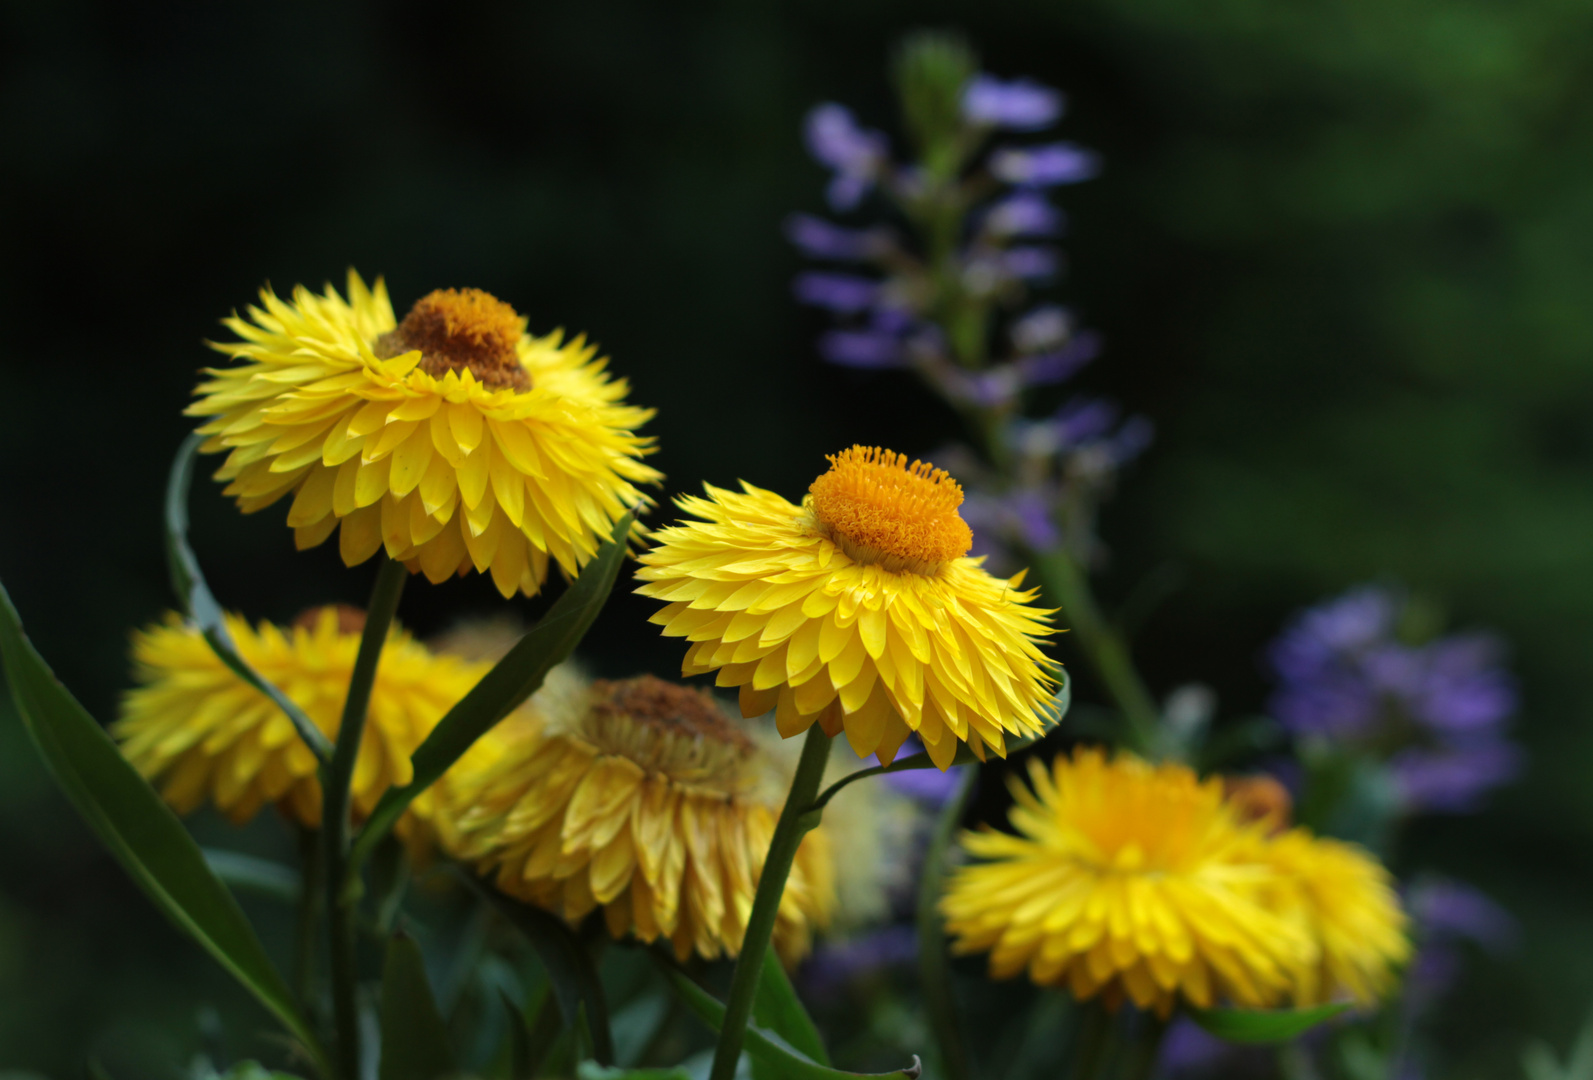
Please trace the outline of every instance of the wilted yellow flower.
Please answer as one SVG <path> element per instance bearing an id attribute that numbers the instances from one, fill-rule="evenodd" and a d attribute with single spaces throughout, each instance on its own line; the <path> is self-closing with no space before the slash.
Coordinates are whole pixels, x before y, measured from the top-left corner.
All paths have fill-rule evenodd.
<path id="1" fill-rule="evenodd" d="M 962 490 L 947 473 L 888 451 L 858 446 L 830 458 L 832 468 L 814 482 L 802 506 L 744 483 L 742 494 L 708 487 L 708 498 L 682 497 L 680 509 L 701 519 L 658 531 L 656 547 L 641 556 L 640 593 L 669 603 L 652 618 L 666 633 L 693 641 L 682 669 L 687 675 L 718 671 L 719 686 L 739 686 L 741 710 L 749 717 L 775 710 L 778 731 L 788 738 L 819 722 L 831 736 L 844 731 L 857 754 L 890 762 L 910 733 L 917 731 L 938 767 L 949 768 L 961 740 L 983 759 L 986 746 L 1005 754 L 1004 734 L 1039 735 L 1051 708 L 1051 662 L 1037 648 L 1051 613 L 1032 607 L 1035 592 L 1020 589 L 1022 576 L 997 580 L 967 556 L 972 535 L 958 513 Z"/>
<path id="2" fill-rule="evenodd" d="M 1081 1000 L 1100 995 L 1111 1005 L 1127 998 L 1166 1017 L 1179 997 L 1200 1008 L 1224 999 L 1249 1008 L 1273 1005 L 1290 990 L 1292 976 L 1314 953 L 1303 928 L 1267 907 L 1280 877 L 1262 855 L 1266 840 L 1259 827 L 1242 825 L 1224 799 L 1220 780 L 1201 781 L 1182 765 L 1153 766 L 1126 754 L 1109 761 L 1099 750 L 1079 750 L 1073 757 L 1057 756 L 1050 768 L 1031 760 L 1032 790 L 1014 779 L 1011 821 L 1019 836 L 987 830 L 964 834 L 963 845 L 980 862 L 954 870 L 941 905 L 957 953 L 989 951 L 992 976 L 1005 979 L 1025 971 L 1039 985 L 1066 986 Z"/>
<path id="3" fill-rule="evenodd" d="M 209 371 L 188 414 L 214 418 L 200 428 L 206 452 L 230 451 L 217 475 L 247 513 L 294 494 L 288 520 L 301 550 L 319 544 L 341 525 L 340 552 L 350 566 L 382 549 L 435 583 L 467 570 L 490 571 L 501 594 L 536 594 L 546 579 L 550 555 L 569 576 L 587 562 L 630 507 L 645 500 L 632 484 L 657 481 L 661 475 L 638 460 L 652 449 L 652 440 L 633 434 L 653 412 L 623 404 L 626 382 L 609 378 L 583 337 L 563 344 L 561 331 L 533 339 L 512 307 L 479 290 L 437 290 L 419 300 L 400 324 L 380 279 L 371 290 L 350 270 L 347 302 L 329 286 L 322 297 L 298 286 L 289 305 L 266 289 L 248 317 L 224 320 L 241 340 L 212 346 L 243 363 Z"/>
<path id="4" fill-rule="evenodd" d="M 575 921 L 600 905 L 614 937 L 633 933 L 643 941 L 670 939 L 678 955 L 735 956 L 740 950 L 755 891 L 789 777 L 773 775 L 772 764 L 706 694 L 649 676 L 615 682 L 596 681 L 579 694 L 537 695 L 514 735 L 464 758 L 448 778 L 449 824 L 443 833 L 456 856 L 494 874 L 499 890 Z M 823 827 L 804 838 L 779 908 L 773 943 L 788 962 L 808 951 L 812 929 L 828 921 L 834 885 Z"/>
<path id="5" fill-rule="evenodd" d="M 138 686 L 126 694 L 113 732 L 127 758 L 179 813 L 189 813 L 208 800 L 236 824 L 247 822 L 265 803 L 274 803 L 305 826 L 319 826 L 323 799 L 314 757 L 280 708 L 222 663 L 199 633 L 173 613 L 166 622 L 135 634 L 133 655 Z M 384 644 L 352 782 L 353 813 L 364 818 L 389 787 L 412 780 L 411 755 L 444 715 L 491 666 L 434 654 L 397 630 Z M 262 622 L 254 629 L 240 616 L 228 615 L 225 622 L 239 654 L 264 678 L 282 690 L 328 738 L 335 738 L 358 648 L 364 616 L 355 609 L 327 607 L 312 611 L 289 629 Z M 412 804 L 410 815 L 429 818 L 434 803 L 428 792 Z M 410 835 L 413 823 L 407 814 L 399 830 Z"/>
<path id="6" fill-rule="evenodd" d="M 1304 829 L 1293 829 L 1267 846 L 1266 858 L 1277 869 L 1279 878 L 1270 905 L 1301 928 L 1316 945 L 1312 961 L 1298 970 L 1293 998 L 1297 1006 L 1310 1006 L 1347 997 L 1364 1006 L 1374 1005 L 1392 986 L 1396 969 L 1409 958 L 1411 946 L 1407 933 L 1408 920 L 1401 907 L 1388 870 L 1361 848 L 1341 841 L 1316 837 Z"/>

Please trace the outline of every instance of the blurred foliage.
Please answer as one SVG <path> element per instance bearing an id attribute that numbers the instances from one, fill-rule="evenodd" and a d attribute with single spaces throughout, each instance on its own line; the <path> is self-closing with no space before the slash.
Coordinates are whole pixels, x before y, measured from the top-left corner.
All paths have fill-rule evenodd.
<path id="1" fill-rule="evenodd" d="M 159 529 L 159 491 L 206 337 L 260 286 L 340 279 L 346 265 L 386 275 L 400 306 L 436 285 L 482 286 L 520 306 L 536 331 L 563 324 L 598 339 L 657 417 L 668 494 L 743 477 L 794 495 L 827 453 L 856 439 L 924 452 L 956 421 L 905 377 L 860 375 L 820 365 L 811 346 L 820 319 L 792 305 L 780 221 L 791 208 L 817 209 L 820 176 L 799 145 L 799 118 L 815 100 L 847 100 L 868 124 L 889 123 L 888 45 L 913 25 L 956 25 L 978 44 L 989 71 L 1032 76 L 1069 92 L 1067 135 L 1104 153 L 1104 176 L 1070 192 L 1069 296 L 1108 344 L 1083 382 L 1156 419 L 1159 445 L 1128 477 L 1102 531 L 1117 555 L 1102 591 L 1125 603 L 1150 579 L 1182 583 L 1143 620 L 1137 652 L 1158 691 L 1195 678 L 1218 689 L 1225 715 L 1258 708 L 1265 694 L 1255 652 L 1291 609 L 1355 581 L 1390 574 L 1511 639 L 1525 690 L 1529 776 L 1485 815 L 1423 825 L 1405 861 L 1466 876 L 1513 909 L 1527 929 L 1516 963 L 1480 962 L 1441 1022 L 1450 1077 L 1512 1075 L 1527 1033 L 1569 1046 L 1593 987 L 1586 850 L 1593 803 L 1582 777 L 1593 754 L 1585 660 L 1593 645 L 1593 244 L 1593 84 L 1587 64 L 1593 8 L 1560 0 L 1175 4 L 1170 0 L 1083 0 L 1076 4 L 534 5 L 65 3 L 0 8 L 0 366 L 0 458 L 9 464 L 0 529 L 0 572 L 55 670 L 102 720 L 126 683 L 125 632 L 168 605 Z M 69 1076 L 94 1054 L 114 1076 L 152 1075 L 204 1047 L 206 999 L 257 1031 L 265 1018 L 133 891 L 46 781 L 5 702 L 0 712 L 0 1066 Z M 363 600 L 371 570 L 344 571 L 331 547 L 297 556 L 278 508 L 242 520 L 212 491 L 195 493 L 195 536 L 222 604 L 278 620 L 328 599 Z M 593 636 L 602 673 L 671 672 L 679 658 L 634 598 L 610 605 Z M 404 619 L 427 633 L 451 610 L 497 606 L 489 585 L 475 579 L 406 596 Z M 904 1018 L 860 1015 L 853 1022 L 889 1028 Z M 202 821 L 202 841 L 231 831 Z"/>

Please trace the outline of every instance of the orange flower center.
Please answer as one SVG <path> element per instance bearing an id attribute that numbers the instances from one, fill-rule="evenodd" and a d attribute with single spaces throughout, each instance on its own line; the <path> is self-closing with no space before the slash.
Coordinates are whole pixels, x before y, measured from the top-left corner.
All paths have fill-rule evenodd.
<path id="1" fill-rule="evenodd" d="M 518 357 L 517 344 L 525 329 L 525 319 L 510 306 L 485 291 L 476 289 L 435 290 L 419 300 L 395 329 L 378 337 L 374 350 L 379 357 L 388 358 L 417 350 L 423 353 L 419 368 L 440 379 L 450 371 L 470 370 L 478 381 L 494 390 L 509 387 L 522 391 L 530 388 L 530 376 Z"/>
<path id="2" fill-rule="evenodd" d="M 875 447 L 855 446 L 829 458 L 832 467 L 811 484 L 808 504 L 820 530 L 856 561 L 883 564 L 888 569 L 931 574 L 944 563 L 965 555 L 972 545 L 972 532 L 957 511 L 964 498 L 961 487 L 944 471 L 916 459 L 909 467 L 906 456 Z"/>

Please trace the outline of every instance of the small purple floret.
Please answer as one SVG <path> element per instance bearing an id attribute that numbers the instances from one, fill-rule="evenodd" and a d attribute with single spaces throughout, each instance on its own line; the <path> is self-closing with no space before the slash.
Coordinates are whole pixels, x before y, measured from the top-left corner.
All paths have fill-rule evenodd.
<path id="1" fill-rule="evenodd" d="M 797 276 L 793 283 L 793 293 L 800 302 L 845 314 L 855 313 L 868 309 L 877 300 L 880 290 L 879 282 L 872 279 L 838 273 L 808 272 Z"/>
<path id="2" fill-rule="evenodd" d="M 883 134 L 860 127 L 850 111 L 840 104 L 826 103 L 812 109 L 806 118 L 805 133 L 808 149 L 815 159 L 835 172 L 828 190 L 828 200 L 835 210 L 847 210 L 856 206 L 878 178 L 887 159 L 888 143 Z"/>
<path id="3" fill-rule="evenodd" d="M 1079 182 L 1090 179 L 1099 173 L 1100 164 L 1097 154 L 1071 143 L 1061 142 L 1026 149 L 1010 148 L 997 149 L 990 157 L 989 170 L 999 180 L 1022 187 L 1045 187 Z"/>
<path id="4" fill-rule="evenodd" d="M 1016 131 L 1035 131 L 1049 126 L 1061 116 L 1064 104 L 1063 94 L 1027 78 L 1004 80 L 983 73 L 973 79 L 965 89 L 962 104 L 963 115 L 970 123 Z"/>

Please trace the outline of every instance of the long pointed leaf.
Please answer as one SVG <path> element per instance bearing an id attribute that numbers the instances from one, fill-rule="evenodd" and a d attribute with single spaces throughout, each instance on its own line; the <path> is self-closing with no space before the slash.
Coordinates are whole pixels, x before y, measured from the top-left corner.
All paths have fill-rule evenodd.
<path id="1" fill-rule="evenodd" d="M 746 1052 L 756 1060 L 765 1064 L 778 1075 L 793 1080 L 856 1080 L 860 1078 L 900 1078 L 904 1080 L 918 1080 L 922 1073 L 922 1066 L 916 1054 L 911 1065 L 889 1073 L 862 1074 L 843 1071 L 821 1064 L 794 1048 L 779 1035 L 756 1024 L 748 1024 L 746 1031 Z M 679 997 L 700 1020 L 717 1032 L 723 1020 L 725 1005 L 693 981 L 678 967 L 654 953 L 654 957 Z"/>
<path id="2" fill-rule="evenodd" d="M 820 1064 L 828 1065 L 830 1060 L 816 1025 L 798 997 L 777 955 L 772 950 L 766 954 L 754 1005 L 754 1018 L 759 1025 L 779 1035 L 795 1049 Z"/>
<path id="3" fill-rule="evenodd" d="M 590 1029 L 594 1056 L 600 1064 L 613 1064 L 614 1050 L 606 996 L 589 952 L 563 921 L 537 908 L 514 901 L 491 889 L 465 871 L 460 876 L 473 890 L 503 915 L 532 945 L 547 972 L 559 1010 L 567 1028 L 575 1028 L 583 1014 Z"/>
<path id="4" fill-rule="evenodd" d="M 1344 1003 L 1332 1003 L 1311 1008 L 1266 1010 L 1226 1009 L 1191 1010 L 1191 1018 L 1209 1033 L 1227 1041 L 1250 1044 L 1266 1044 L 1289 1041 L 1321 1023 L 1347 1011 L 1350 1006 Z"/>
<path id="5" fill-rule="evenodd" d="M 123 756 L 102 728 L 58 681 L 26 636 L 7 591 L 0 585 L 0 658 L 23 723 L 62 788 L 107 848 L 164 913 L 191 936 L 275 1014 L 325 1071 L 325 1057 L 289 990 L 230 892 L 206 863 L 205 856 L 174 813 Z"/>
<path id="6" fill-rule="evenodd" d="M 400 932 L 389 939 L 382 979 L 380 1001 L 381 1051 L 378 1080 L 439 1080 L 456 1072 L 446 1025 L 439 1012 L 427 977 L 421 952 L 413 939 Z"/>
<path id="7" fill-rule="evenodd" d="M 542 618 L 474 688 L 446 714 L 412 756 L 413 779 L 407 786 L 390 788 L 381 798 L 354 846 L 350 865 L 358 867 L 411 803 L 464 754 L 477 739 L 537 690 L 551 669 L 568 658 L 592 624 L 609 595 L 617 577 L 635 516 L 634 510 L 616 524 L 611 537 Z"/>
<path id="8" fill-rule="evenodd" d="M 313 722 L 275 685 L 258 674 L 237 651 L 225 624 L 222 610 L 208 586 L 187 538 L 188 526 L 187 504 L 198 447 L 205 441 L 203 436 L 191 434 L 181 446 L 170 471 L 165 500 L 165 522 L 168 563 L 172 584 L 180 605 L 220 660 L 250 685 L 265 695 L 285 713 L 300 736 L 323 765 L 331 758 L 332 744 Z"/>

